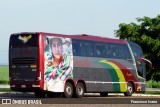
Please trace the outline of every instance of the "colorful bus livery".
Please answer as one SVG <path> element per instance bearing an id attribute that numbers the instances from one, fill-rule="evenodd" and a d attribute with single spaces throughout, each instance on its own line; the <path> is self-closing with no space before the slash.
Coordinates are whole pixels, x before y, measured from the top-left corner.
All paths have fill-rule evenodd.
<path id="1" fill-rule="evenodd" d="M 125 96 L 131 96 L 135 92 L 145 92 L 145 77 L 146 73 L 145 64 L 141 57 L 143 56 L 143 52 L 139 45 L 130 41 L 106 38 L 97 36 L 83 35 L 69 35 L 55 34 L 39 32 L 35 33 L 26 32 L 24 33 L 18 33 L 12 34 L 10 38 L 9 53 L 9 67 L 10 85 L 11 89 L 17 91 L 26 92 L 30 91 L 35 93 L 36 97 L 44 97 L 46 93 L 48 97 L 52 97 L 56 95 L 62 95 L 68 98 L 72 97 L 76 97 L 80 98 L 86 93 L 100 93 L 101 96 L 106 96 L 110 93 L 124 93 Z"/>

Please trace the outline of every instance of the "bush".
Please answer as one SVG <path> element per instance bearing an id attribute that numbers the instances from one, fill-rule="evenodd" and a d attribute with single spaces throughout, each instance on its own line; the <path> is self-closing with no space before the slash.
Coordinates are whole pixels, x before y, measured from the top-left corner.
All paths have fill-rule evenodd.
<path id="1" fill-rule="evenodd" d="M 149 80 L 147 83 L 147 87 L 149 88 L 153 88 L 152 87 L 153 80 Z"/>
<path id="2" fill-rule="evenodd" d="M 152 86 L 152 88 L 157 88 L 157 82 L 155 81 L 153 81 Z"/>
<path id="3" fill-rule="evenodd" d="M 147 88 L 160 88 L 160 81 L 157 82 L 152 80 L 149 80 L 147 83 Z"/>
<path id="4" fill-rule="evenodd" d="M 160 74 L 159 70 L 157 71 L 155 70 L 151 77 L 152 80 L 156 81 L 160 81 Z"/>
<path id="5" fill-rule="evenodd" d="M 157 84 L 157 88 L 160 88 L 160 81 L 158 81 Z"/>

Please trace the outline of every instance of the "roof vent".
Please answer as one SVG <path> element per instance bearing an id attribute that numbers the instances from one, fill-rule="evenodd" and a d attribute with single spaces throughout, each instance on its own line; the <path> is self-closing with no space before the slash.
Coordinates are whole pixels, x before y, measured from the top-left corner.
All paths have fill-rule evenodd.
<path id="1" fill-rule="evenodd" d="M 86 34 L 82 34 L 82 36 L 89 36 Z"/>

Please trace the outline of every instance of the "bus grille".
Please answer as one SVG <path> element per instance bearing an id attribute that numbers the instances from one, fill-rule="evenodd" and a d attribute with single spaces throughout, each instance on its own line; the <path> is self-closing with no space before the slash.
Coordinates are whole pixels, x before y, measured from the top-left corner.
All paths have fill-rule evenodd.
<path id="1" fill-rule="evenodd" d="M 13 64 L 35 64 L 36 62 L 36 58 L 32 57 L 29 57 L 25 58 L 13 58 L 12 61 Z"/>

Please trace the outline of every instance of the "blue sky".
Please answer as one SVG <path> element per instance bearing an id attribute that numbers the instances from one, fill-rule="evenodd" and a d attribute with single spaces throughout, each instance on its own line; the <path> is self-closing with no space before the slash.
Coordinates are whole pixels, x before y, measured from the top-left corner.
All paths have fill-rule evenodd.
<path id="1" fill-rule="evenodd" d="M 8 50 L 9 38 L 10 34 L 20 32 L 39 32 L 37 31 L 54 33 L 69 34 L 86 34 L 103 36 L 113 38 L 115 38 L 114 31 L 118 29 L 118 25 L 121 23 L 127 23 L 136 22 L 136 18 L 141 17 L 147 16 L 152 18 L 157 16 L 160 12 L 160 5 L 159 7 L 160 1 L 158 0 L 103 0 L 0 0 L 0 55 L 0 64 L 8 64 Z"/>

